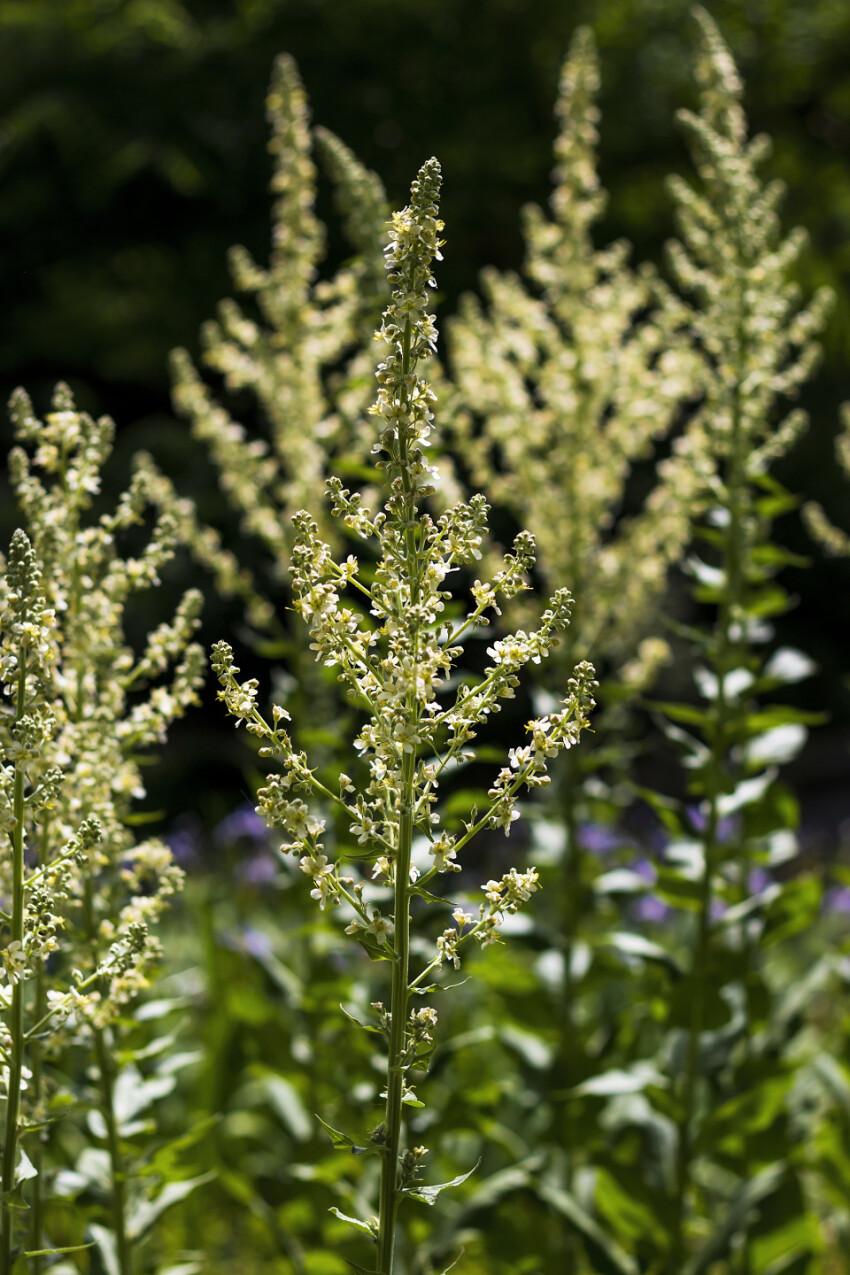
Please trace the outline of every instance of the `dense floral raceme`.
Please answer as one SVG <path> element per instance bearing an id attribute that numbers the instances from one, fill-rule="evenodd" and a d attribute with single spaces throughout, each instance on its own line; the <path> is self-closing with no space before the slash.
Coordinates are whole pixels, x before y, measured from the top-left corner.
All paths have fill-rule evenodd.
<path id="1" fill-rule="evenodd" d="M 268 103 L 274 171 L 271 188 L 275 197 L 272 252 L 269 269 L 261 269 L 241 247 L 231 253 L 231 271 L 236 289 L 256 299 L 260 322 L 251 317 L 233 300 L 222 302 L 218 322 L 208 322 L 203 329 L 204 360 L 230 391 L 250 390 L 255 397 L 269 438 L 254 437 L 218 403 L 183 349 L 173 354 L 174 398 L 177 410 L 191 421 L 194 435 L 205 444 L 218 471 L 220 486 L 241 518 L 242 528 L 262 541 L 278 574 L 284 575 L 292 546 L 288 531 L 292 513 L 304 506 L 322 521 L 324 535 L 335 533 L 321 497 L 330 462 L 350 454 L 364 465 L 372 441 L 364 421 L 371 368 L 370 336 L 386 298 L 386 281 L 381 258 L 381 238 L 388 209 L 379 178 L 364 168 L 335 136 L 319 128 L 314 133 L 333 184 L 354 256 L 329 279 L 318 278 L 326 233 L 315 212 L 317 173 L 313 161 L 309 110 L 294 60 L 284 54 L 276 61 Z"/>
<path id="2" fill-rule="evenodd" d="M 153 927 L 183 877 L 164 842 L 152 837 L 137 842 L 128 825 L 134 803 L 146 795 L 139 762 L 141 752 L 164 741 L 170 724 L 195 703 L 203 671 L 203 652 L 192 640 L 202 601 L 197 589 L 186 591 L 171 619 L 152 628 L 141 651 L 134 653 L 125 635 L 127 605 L 156 586 L 181 537 L 187 542 L 204 535 L 188 502 L 180 502 L 147 457 L 138 459 L 130 486 L 111 511 L 93 518 L 89 508 L 100 490 L 102 468 L 111 451 L 114 428 L 108 417 L 96 421 L 76 409 L 67 388 L 60 385 L 46 421 L 38 421 L 23 390 L 11 401 L 18 445 L 8 457 L 13 489 L 27 532 L 16 531 L 0 585 L 0 636 L 5 710 L 0 718 L 0 823 L 13 840 L 14 854 L 0 864 L 0 894 L 11 903 L 10 940 L 3 951 L 4 995 L 4 1083 L 13 1091 L 20 1088 L 24 1054 L 34 1077 L 26 1097 L 26 1123 L 43 1121 L 52 1090 L 42 1064 L 55 1061 L 66 1042 L 90 1049 L 104 1087 L 99 1104 L 109 1125 L 111 1081 L 101 1075 L 103 1060 L 116 1045 L 128 1012 L 161 953 Z M 16 1093 L 8 1092 L 4 1190 L 8 1187 L 18 1122 Z M 121 553 L 121 540 L 144 521 L 149 510 L 155 517 L 139 553 Z M 206 544 L 208 560 L 226 577 L 233 566 L 214 541 Z M 22 983 L 29 985 L 26 1028 L 16 997 Z M 113 1165 L 115 1183 L 123 1171 Z M 34 1192 L 41 1190 L 38 1167 Z"/>
<path id="3" fill-rule="evenodd" d="M 577 743 L 593 703 L 593 668 L 581 663 L 565 683 L 559 708 L 526 724 L 526 741 L 510 750 L 507 765 L 494 777 L 486 807 L 455 834 L 443 826 L 437 801 L 443 774 L 474 756 L 473 743 L 490 716 L 514 695 L 523 667 L 549 657 L 570 619 L 571 597 L 565 588 L 555 594 L 536 629 L 493 641 L 482 676 L 461 675 L 459 689 L 451 693 L 448 679 L 458 680 L 463 643 L 491 620 L 500 598 L 510 599 L 523 589 L 534 558 L 534 538 L 523 531 L 491 581 L 474 580 L 470 605 L 460 613 L 446 581 L 451 574 L 472 569 L 482 556 L 488 509 L 480 495 L 433 518 L 424 507 L 434 489 L 435 471 L 429 460 L 436 395 L 419 371 L 436 349 L 436 328 L 427 307 L 433 261 L 440 258 L 439 167 L 434 159 L 424 165 L 412 187 L 410 205 L 392 218 L 386 261 L 393 295 L 378 336 L 383 353 L 377 369 L 378 395 L 371 410 L 379 425 L 375 451 L 386 480 L 385 506 L 375 513 L 333 477 L 327 487 L 333 513 L 362 548 L 363 564 L 352 554 L 338 563 L 310 513 L 296 513 L 291 570 L 296 609 L 308 624 L 315 658 L 334 670 L 366 717 L 353 743 L 366 778 L 358 785 L 344 772 L 334 792 L 320 781 L 285 729 L 286 711 L 276 705 L 270 723 L 257 708 L 257 680 L 240 683 L 229 645 L 217 643 L 213 660 L 226 708 L 262 741 L 261 752 L 282 766 L 259 793 L 259 812 L 288 836 L 281 850 L 297 855 L 319 906 L 342 904 L 350 931 L 369 951 L 389 953 L 395 969 L 388 1035 L 387 1141 L 384 1157 L 378 1237 L 379 1269 L 389 1275 L 398 1193 L 405 1185 L 404 1157 L 399 1163 L 402 1099 L 410 1096 L 418 1019 L 407 1027 L 409 995 L 445 960 L 458 965 L 460 947 L 472 938 L 484 946 L 498 939 L 500 919 L 530 897 L 538 882 L 534 869 L 488 882 L 476 916 L 458 905 L 429 962 L 409 983 L 409 911 L 411 895 L 434 899 L 426 888 L 438 874 L 455 870 L 468 843 L 485 828 L 510 831 L 523 793 L 546 784 L 549 760 Z M 394 915 L 385 916 L 370 896 L 370 876 L 393 883 Z M 342 828 L 343 855 L 331 860 L 328 843 L 330 819 Z M 422 866 L 412 863 L 413 837 L 420 838 L 426 854 Z M 350 874 L 352 858 L 367 865 L 361 879 Z"/>
<path id="4" fill-rule="evenodd" d="M 536 536 L 538 571 L 548 585 L 568 579 L 578 605 L 569 650 L 598 658 L 629 658 L 628 681 L 638 684 L 652 673 L 665 651 L 657 642 L 645 647 L 642 661 L 635 655 L 636 639 L 657 624 L 657 605 L 671 563 L 681 554 L 701 482 L 681 439 L 659 467 L 657 484 L 640 514 L 624 522 L 619 516 L 632 466 L 652 454 L 653 446 L 676 426 L 684 404 L 695 392 L 697 364 L 680 331 L 684 308 L 651 268 L 633 269 L 623 241 L 597 250 L 591 234 L 606 205 L 597 174 L 599 70 L 591 31 L 579 28 L 563 68 L 560 87 L 551 220 L 537 206 L 526 209 L 527 285 L 519 276 L 487 270 L 482 278 L 487 307 L 469 295 L 450 329 L 451 364 L 458 388 L 453 398 L 455 435 L 476 482 Z"/>

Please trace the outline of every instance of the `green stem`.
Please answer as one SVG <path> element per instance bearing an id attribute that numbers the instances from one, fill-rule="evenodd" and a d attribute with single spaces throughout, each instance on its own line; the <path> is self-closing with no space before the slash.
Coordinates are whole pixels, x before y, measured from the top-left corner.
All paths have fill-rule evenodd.
<path id="1" fill-rule="evenodd" d="M 120 1139 L 114 1104 L 115 1063 L 102 1028 L 94 1028 L 95 1057 L 99 1075 L 101 1095 L 101 1111 L 106 1125 L 111 1181 L 111 1205 L 112 1225 L 115 1236 L 119 1271 L 121 1275 L 131 1275 L 132 1267 L 130 1250 L 126 1227 L 126 1175 L 120 1145 Z"/>
<path id="2" fill-rule="evenodd" d="M 403 1122 L 404 1060 L 409 992 L 410 901 L 411 895 L 410 873 L 414 819 L 413 801 L 416 763 L 413 747 L 404 754 L 402 766 L 402 790 L 400 796 L 398 846 L 395 864 L 394 908 L 394 945 L 387 1066 L 387 1094 L 384 1124 L 385 1139 L 381 1170 L 377 1275 L 393 1275 L 397 1214 L 400 1201 L 399 1184 L 399 1156 Z M 419 593 L 415 526 L 416 504 L 408 469 L 409 460 L 407 440 L 403 430 L 399 433 L 399 458 L 405 501 L 404 515 L 407 575 L 411 605 L 417 602 Z M 410 369 L 411 324 L 407 320 L 403 335 L 402 374 L 405 387 Z M 407 720 L 415 721 L 417 714 L 416 698 L 407 696 Z M 414 659 L 417 654 L 418 641 L 414 635 Z"/>
<path id="3" fill-rule="evenodd" d="M 707 769 L 709 785 L 709 809 L 703 844 L 704 851 L 696 942 L 689 974 L 693 988 L 682 1091 L 677 1153 L 673 1235 L 670 1275 L 680 1274 L 686 1251 L 686 1217 L 693 1150 L 696 1089 L 699 1071 L 701 1037 L 703 1032 L 711 932 L 710 919 L 714 878 L 718 857 L 719 797 L 728 787 L 730 715 L 735 710 L 727 701 L 726 677 L 736 665 L 744 638 L 740 631 L 740 611 L 744 590 L 743 560 L 744 554 L 744 496 L 745 484 L 741 378 L 737 379 L 732 391 L 730 452 L 726 468 L 729 519 L 725 530 L 723 550 L 725 589 L 719 612 L 714 662 L 717 687 L 713 718 L 709 729 L 710 759 Z M 743 367 L 745 347 L 744 303 L 741 295 L 730 360 Z"/>
<path id="4" fill-rule="evenodd" d="M 404 1076 L 403 1060 L 408 1009 L 410 872 L 413 825 L 412 798 L 414 767 L 413 754 L 405 754 L 403 804 L 400 814 L 399 845 L 395 868 L 394 929 L 394 954 L 390 1010 L 391 1016 L 387 1068 L 387 1095 L 385 1117 L 385 1148 L 381 1172 L 377 1275 L 392 1275 L 397 1211 L 400 1200 L 398 1188 L 399 1156 L 402 1127 Z"/>
<path id="5" fill-rule="evenodd" d="M 44 1205 L 43 1176 L 44 1166 L 43 1145 L 44 1133 L 40 1129 L 36 1131 L 32 1158 L 36 1174 L 32 1182 L 31 1208 L 30 1247 L 35 1253 L 47 1248 L 44 1238 Z M 43 1118 L 42 1106 L 44 1098 L 43 1052 L 41 1039 L 36 1038 L 31 1042 L 30 1051 L 33 1102 L 39 1118 Z M 46 988 L 43 963 L 39 961 L 34 978 L 33 1018 L 37 1023 L 47 1012 Z M 48 813 L 44 820 L 41 839 L 40 867 L 45 867 L 49 858 L 50 817 Z M 39 1256 L 32 1259 L 32 1275 L 42 1275 L 45 1260 Z"/>
<path id="6" fill-rule="evenodd" d="M 12 1275 L 12 1245 L 15 1209 L 8 1207 L 9 1195 L 14 1188 L 17 1159 L 21 1080 L 24 1044 L 23 1009 L 23 982 L 19 977 L 13 984 L 9 1027 L 11 1039 L 4 1142 L 2 1160 L 2 1239 L 0 1243 L 0 1275 Z M 15 766 L 13 797 L 14 827 L 12 833 L 12 899 L 11 942 L 23 943 L 24 903 L 24 859 L 25 767 L 19 760 Z M 26 659 L 23 648 L 19 653 L 19 666 L 16 707 L 16 723 L 24 717 L 26 701 Z"/>
<path id="7" fill-rule="evenodd" d="M 95 1026 L 92 1030 L 99 1091 L 99 1108 L 105 1124 L 110 1168 L 110 1211 L 120 1275 L 132 1275 L 132 1264 L 126 1226 L 126 1176 L 120 1144 L 120 1138 L 114 1105 L 115 1064 L 112 1052 L 108 1046 L 103 1028 Z M 88 875 L 85 882 L 84 908 L 87 935 L 96 960 L 96 922 L 94 906 L 94 890 L 92 876 Z"/>

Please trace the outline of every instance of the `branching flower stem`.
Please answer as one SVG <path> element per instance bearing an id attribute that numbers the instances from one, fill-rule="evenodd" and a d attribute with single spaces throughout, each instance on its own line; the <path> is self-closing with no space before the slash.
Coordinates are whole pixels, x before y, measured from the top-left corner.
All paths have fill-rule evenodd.
<path id="1" fill-rule="evenodd" d="M 489 792 L 486 812 L 472 815 L 463 836 L 442 826 L 437 791 L 444 768 L 475 757 L 469 747 L 482 725 L 514 692 L 523 666 L 549 656 L 569 622 L 571 597 L 566 589 L 555 594 L 536 632 L 518 631 L 487 649 L 493 664 L 476 684 L 464 675 L 451 708 L 443 704 L 446 682 L 464 648 L 453 644 L 444 608 L 454 595 L 443 586 L 448 573 L 481 560 L 488 509 L 483 495 L 453 506 L 436 520 L 424 508 L 435 474 L 426 461 L 436 395 L 417 369 L 437 345 L 433 317 L 427 312 L 432 260 L 439 259 L 439 164 L 428 160 L 411 188 L 411 206 L 394 215 L 387 250 L 388 275 L 394 291 L 379 335 L 385 351 L 377 369 L 378 396 L 370 413 L 381 420 L 375 449 L 386 477 L 384 509 L 374 515 L 334 477 L 326 488 L 336 516 L 361 540 L 377 539 L 379 552 L 367 590 L 357 583 L 358 561 L 351 555 L 341 569 L 308 512 L 296 513 L 292 571 L 295 607 L 309 624 L 315 656 L 347 684 L 353 700 L 371 714 L 354 739 L 361 784 L 340 773 L 338 796 L 316 777 L 314 768 L 279 724 L 289 713 L 273 704 L 271 725 L 257 709 L 258 681 L 238 682 L 232 650 L 221 641 L 212 655 L 227 710 L 264 742 L 259 756 L 278 759 L 282 768 L 258 794 L 258 810 L 271 826 L 284 828 L 290 840 L 280 851 L 296 855 L 320 907 L 345 903 L 349 933 L 375 958 L 391 963 L 390 1004 L 374 1003 L 380 1032 L 387 1041 L 383 1118 L 363 1150 L 382 1157 L 377 1218 L 343 1218 L 376 1243 L 375 1275 L 399 1275 L 399 1208 L 409 1197 L 430 1204 L 445 1187 L 460 1185 L 470 1173 L 429 1188 L 419 1183 L 427 1148 L 405 1146 L 404 1105 L 412 1099 L 416 1074 L 427 1072 L 438 1014 L 430 1005 L 410 1011 L 411 996 L 431 990 L 424 981 L 444 963 L 460 967 L 459 948 L 473 937 L 482 948 L 500 941 L 500 924 L 536 891 L 539 879 L 535 868 L 487 882 L 477 917 L 455 904 L 451 925 L 436 940 L 436 956 L 410 981 L 411 898 L 450 907 L 450 898 L 436 898 L 423 888 L 437 874 L 457 871 L 456 854 L 486 827 L 511 832 L 521 791 L 546 785 L 549 759 L 577 743 L 593 706 L 594 670 L 584 663 L 573 670 L 561 709 L 527 723 L 528 740 L 509 753 Z M 470 589 L 474 603 L 453 635 L 485 623 L 484 611 L 523 589 L 535 555 L 533 537 L 521 531 L 500 572 Z M 373 626 L 341 596 L 349 583 L 370 597 Z M 383 916 L 371 883 L 380 876 L 393 886 L 393 915 Z M 331 863 L 322 840 L 330 811 L 337 816 L 338 853 Z M 412 861 L 415 836 L 425 842 L 433 863 L 422 875 Z M 341 875 L 340 866 L 359 859 L 370 877 Z M 327 1127 L 338 1147 L 354 1146 L 349 1136 Z"/>
<path id="2" fill-rule="evenodd" d="M 393 957 L 385 1116 L 385 1150 L 381 1164 L 381 1172 L 377 1270 L 380 1275 L 392 1275 L 399 1196 L 399 1156 L 403 1119 L 404 1067 L 409 991 L 408 986 L 409 972 L 411 864 L 414 817 L 414 782 L 416 763 L 414 751 L 404 753 L 395 876 Z M 407 570 L 412 606 L 418 602 L 418 554 L 416 540 L 416 505 L 410 479 L 407 436 L 401 431 L 399 438 L 400 465 L 404 494 L 405 541 L 407 552 Z M 411 331 L 409 319 L 404 327 L 402 368 L 403 402 L 407 409 L 407 385 L 410 374 Z M 407 695 L 407 712 L 415 730 L 418 723 L 418 707 L 414 696 Z M 418 656 L 418 635 L 414 633 L 414 661 Z"/>
<path id="3" fill-rule="evenodd" d="M 32 1160 L 36 1173 L 32 1183 L 31 1206 L 30 1248 L 37 1254 L 45 1248 L 44 1235 L 44 1171 L 43 1140 L 41 1130 L 37 1130 Z M 37 1111 L 41 1114 L 41 1105 L 44 1100 L 44 1084 L 42 1042 L 37 1038 L 32 1041 L 30 1049 L 33 1097 Z M 36 1021 L 44 1017 L 47 1007 L 45 974 L 42 963 L 37 963 L 34 979 L 33 1017 Z M 48 863 L 50 842 L 50 816 L 48 811 L 45 815 L 41 839 L 42 849 L 40 866 L 43 871 Z M 32 1260 L 32 1275 L 42 1275 L 44 1264 L 41 1256 L 35 1256 Z"/>
<path id="4" fill-rule="evenodd" d="M 24 1043 L 24 990 L 22 978 L 16 978 L 13 984 L 9 1025 L 11 1040 L 2 1166 L 2 1240 L 0 1244 L 0 1273 L 11 1275 L 13 1233 L 15 1210 L 9 1201 L 14 1188 L 18 1148 L 18 1134 Z M 18 756 L 15 763 L 13 798 L 14 824 L 12 832 L 12 865 L 13 887 L 11 929 L 11 942 L 22 946 L 24 934 L 24 828 L 25 802 L 25 759 Z M 23 643 L 19 649 L 19 664 L 15 715 L 17 724 L 21 723 L 26 711 L 26 684 L 27 670 L 26 649 Z"/>

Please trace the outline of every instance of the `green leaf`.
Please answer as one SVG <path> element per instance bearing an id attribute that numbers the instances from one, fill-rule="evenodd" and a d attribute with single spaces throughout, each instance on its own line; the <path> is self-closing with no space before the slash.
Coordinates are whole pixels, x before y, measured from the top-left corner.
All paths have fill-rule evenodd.
<path id="1" fill-rule="evenodd" d="M 772 1165 L 753 1176 L 740 1187 L 728 1209 L 722 1223 L 715 1230 L 699 1251 L 684 1267 L 682 1275 L 704 1275 L 712 1265 L 725 1257 L 734 1238 L 746 1225 L 751 1211 L 778 1188 L 786 1171 L 785 1163 Z"/>
<path id="2" fill-rule="evenodd" d="M 356 1144 L 347 1134 L 333 1128 L 317 1115 L 316 1119 L 328 1134 L 335 1149 L 348 1151 L 355 1155 L 383 1154 L 385 1148 L 379 1143 L 373 1145 L 365 1146 Z"/>
<path id="3" fill-rule="evenodd" d="M 820 908 L 822 889 L 821 883 L 813 876 L 801 876 L 784 883 L 778 896 L 773 899 L 766 910 L 761 942 L 762 947 L 772 946 L 808 929 L 816 919 Z"/>
<path id="4" fill-rule="evenodd" d="M 725 817 L 740 810 L 749 805 L 758 804 L 776 778 L 778 773 L 776 767 L 771 767 L 759 775 L 741 781 L 731 793 L 725 793 L 717 798 L 717 810 L 720 817 Z"/>
<path id="5" fill-rule="evenodd" d="M 613 947 L 622 954 L 661 964 L 676 974 L 682 973 L 680 967 L 671 954 L 658 944 L 641 935 L 626 931 L 602 934 L 597 941 L 602 945 Z"/>
<path id="6" fill-rule="evenodd" d="M 106 1228 L 97 1224 L 90 1224 L 88 1229 L 98 1249 L 106 1275 L 121 1275 L 118 1257 L 116 1236 Z"/>
<path id="7" fill-rule="evenodd" d="M 542 1181 L 538 1188 L 538 1196 L 568 1220 L 584 1238 L 600 1250 L 618 1275 L 639 1275 L 638 1263 L 620 1247 L 597 1223 L 579 1203 L 573 1195 L 561 1188 Z"/>
<path id="8" fill-rule="evenodd" d="M 711 715 L 707 711 L 692 705 L 668 702 L 647 702 L 646 707 L 651 710 L 662 714 L 671 721 L 686 725 L 692 725 L 704 730 L 711 724 Z"/>
<path id="9" fill-rule="evenodd" d="M 176 1077 L 172 1075 L 144 1078 L 135 1066 L 131 1065 L 120 1071 L 114 1087 L 114 1112 L 121 1133 L 141 1113 L 161 1098 L 171 1093 L 176 1083 Z"/>
<path id="10" fill-rule="evenodd" d="M 309 1115 L 296 1089 L 289 1080 L 280 1075 L 272 1073 L 264 1073 L 259 1082 L 263 1093 L 270 1105 L 294 1138 L 299 1141 L 307 1141 L 313 1135 L 313 1126 Z"/>
<path id="11" fill-rule="evenodd" d="M 366 1223 L 358 1219 L 343 1213 L 335 1206 L 331 1206 L 328 1210 L 340 1220 L 346 1223 L 358 1231 L 366 1235 L 374 1241 L 375 1235 L 371 1227 Z"/>
<path id="12" fill-rule="evenodd" d="M 813 1058 L 811 1065 L 813 1070 L 821 1082 L 830 1094 L 838 1103 L 843 1113 L 846 1123 L 850 1128 L 850 1070 L 828 1053 L 822 1051 Z"/>
<path id="13" fill-rule="evenodd" d="M 649 888 L 648 882 L 637 873 L 628 869 L 622 868 L 608 871 L 596 878 L 593 884 L 594 891 L 598 894 L 632 894 L 645 893 Z"/>
<path id="14" fill-rule="evenodd" d="M 189 997 L 179 997 L 177 998 L 164 998 L 156 999 L 142 1003 L 135 1011 L 134 1018 L 139 1022 L 144 1022 L 156 1020 L 174 1011 L 184 1009 L 192 1003 Z"/>
<path id="15" fill-rule="evenodd" d="M 20 1158 L 15 1173 L 15 1183 L 19 1184 L 32 1179 L 38 1176 L 38 1172 L 24 1150 L 20 1147 Z"/>
<path id="16" fill-rule="evenodd" d="M 702 883 L 669 867 L 663 866 L 659 868 L 654 890 L 662 900 L 674 906 L 690 911 L 698 912 L 701 908 L 702 896 Z"/>
<path id="17" fill-rule="evenodd" d="M 669 1083 L 668 1078 L 656 1071 L 649 1063 L 636 1063 L 629 1069 L 614 1069 L 592 1077 L 567 1091 L 566 1097 L 588 1096 L 609 1097 L 640 1092 L 651 1086 L 665 1089 Z"/>
<path id="18" fill-rule="evenodd" d="M 340 1003 L 339 1008 L 345 1018 L 364 1031 L 374 1034 L 385 1035 L 381 1028 L 370 1024 L 364 1023 L 346 1010 L 344 1006 Z"/>
<path id="19" fill-rule="evenodd" d="M 154 1199 L 141 1198 L 128 1217 L 128 1236 L 136 1241 L 143 1236 L 166 1210 L 185 1198 L 199 1186 L 211 1181 L 216 1175 L 211 1171 L 193 1178 L 166 1184 Z"/>
<path id="20" fill-rule="evenodd" d="M 634 785 L 633 788 L 637 796 L 643 799 L 651 808 L 661 821 L 664 827 L 675 837 L 681 837 L 686 835 L 686 827 L 681 812 L 683 808 L 681 803 L 656 793 L 650 789 Z"/>
<path id="21" fill-rule="evenodd" d="M 73 1253 L 85 1250 L 94 1246 L 94 1240 L 90 1243 L 65 1247 L 26 1251 L 22 1253 L 23 1257 L 28 1258 Z"/>
<path id="22" fill-rule="evenodd" d="M 418 1200 L 432 1207 L 443 1190 L 461 1185 L 474 1173 L 480 1164 L 480 1158 L 470 1171 L 444 1183 L 428 1186 L 418 1184 L 404 1189 L 402 1194 Z"/>
<path id="23" fill-rule="evenodd" d="M 792 647 L 781 647 L 776 650 L 763 668 L 761 676 L 779 684 L 789 684 L 796 683 L 813 675 L 817 672 L 819 666 L 806 654 Z"/>

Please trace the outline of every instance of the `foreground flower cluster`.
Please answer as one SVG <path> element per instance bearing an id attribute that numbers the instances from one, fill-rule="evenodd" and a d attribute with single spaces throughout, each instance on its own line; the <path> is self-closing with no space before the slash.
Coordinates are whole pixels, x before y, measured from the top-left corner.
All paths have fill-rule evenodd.
<path id="1" fill-rule="evenodd" d="M 394 215 L 386 256 L 392 298 L 379 333 L 384 352 L 377 371 L 378 395 L 371 412 L 378 422 L 378 453 L 386 484 L 385 506 L 375 513 L 333 478 L 327 486 L 334 513 L 364 546 L 365 566 L 352 555 L 338 564 L 310 514 L 296 513 L 291 571 L 296 608 L 309 626 L 315 657 L 334 671 L 366 714 L 354 744 L 364 778 L 359 785 L 343 772 L 337 793 L 322 784 L 283 726 L 288 713 L 277 706 L 269 723 L 256 706 L 257 682 L 240 683 L 230 647 L 222 641 L 214 649 L 213 661 L 227 709 L 262 741 L 261 755 L 278 760 L 282 768 L 259 793 L 259 813 L 289 836 L 281 851 L 297 855 L 319 905 L 342 904 L 348 921 L 347 932 L 393 964 L 390 1008 L 379 1020 L 387 1038 L 386 1108 L 377 1149 L 382 1156 L 381 1198 L 376 1233 L 378 1272 L 391 1275 L 400 1196 L 414 1192 L 411 1153 L 403 1150 L 402 1103 L 413 1098 L 413 1072 L 421 1069 L 422 1011 L 409 1015 L 409 999 L 443 961 L 460 964 L 459 948 L 472 938 L 484 946 L 497 940 L 501 918 L 529 898 L 538 883 L 534 869 L 489 882 L 477 918 L 455 907 L 455 925 L 438 936 L 434 959 L 410 978 L 410 904 L 414 895 L 441 906 L 427 888 L 438 874 L 460 867 L 459 857 L 475 836 L 487 829 L 511 830 L 521 793 L 546 784 L 548 760 L 577 743 L 593 706 L 594 672 L 586 662 L 576 667 L 559 710 L 527 723 L 528 743 L 513 749 L 489 791 L 489 804 L 456 834 L 442 825 L 438 804 L 439 782 L 452 768 L 475 757 L 472 745 L 482 725 L 515 693 L 523 667 L 548 657 L 569 621 L 571 598 L 566 588 L 555 594 L 537 629 L 497 640 L 487 651 L 490 662 L 478 678 L 466 677 L 453 697 L 446 692 L 468 639 L 491 620 L 500 596 L 508 600 L 524 588 L 533 559 L 533 539 L 524 531 L 493 580 L 472 585 L 472 605 L 459 612 L 446 578 L 480 561 L 488 507 L 481 496 L 433 518 L 423 505 L 434 489 L 434 469 L 429 463 L 435 394 L 419 371 L 436 346 L 434 321 L 427 308 L 432 262 L 440 257 L 439 166 L 431 159 L 413 182 L 410 206 Z M 394 886 L 394 909 L 387 917 L 370 898 L 370 878 L 352 876 L 352 860 Z M 335 860 L 325 852 L 330 819 L 342 826 Z M 412 859 L 414 837 L 422 838 L 431 862 L 422 872 Z"/>

